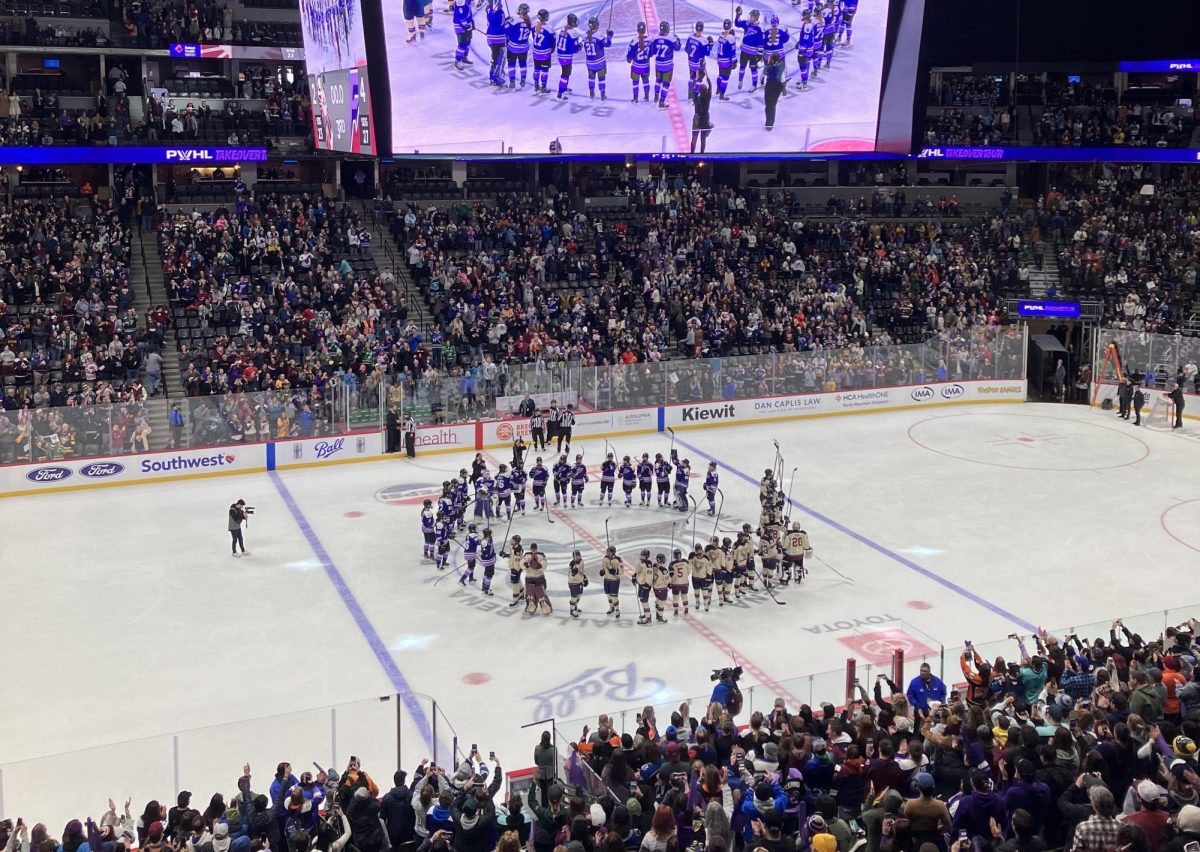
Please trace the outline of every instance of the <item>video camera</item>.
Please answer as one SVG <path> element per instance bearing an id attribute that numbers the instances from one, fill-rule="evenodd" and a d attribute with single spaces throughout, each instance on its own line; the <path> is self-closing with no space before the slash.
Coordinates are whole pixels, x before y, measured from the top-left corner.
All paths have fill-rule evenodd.
<path id="1" fill-rule="evenodd" d="M 246 506 L 242 508 L 246 515 L 251 515 L 255 513 L 255 507 L 251 506 Z"/>
<path id="2" fill-rule="evenodd" d="M 710 678 L 711 682 L 726 681 L 736 683 L 744 671 L 740 665 L 736 667 L 729 667 L 718 669 L 713 669 Z"/>

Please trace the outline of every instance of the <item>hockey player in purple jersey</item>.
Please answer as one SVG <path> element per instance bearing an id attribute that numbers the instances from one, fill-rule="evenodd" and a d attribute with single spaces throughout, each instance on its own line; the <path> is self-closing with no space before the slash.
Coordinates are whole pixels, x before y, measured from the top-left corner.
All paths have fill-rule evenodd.
<path id="1" fill-rule="evenodd" d="M 852 38 L 852 28 L 853 20 L 856 14 L 859 0 L 841 0 L 841 28 L 839 32 L 839 37 L 842 43 L 849 46 Z"/>
<path id="2" fill-rule="evenodd" d="M 581 50 L 583 38 L 576 28 L 578 23 L 577 16 L 573 13 L 567 15 L 566 23 L 562 30 L 557 34 L 555 53 L 560 70 L 557 98 L 566 100 L 575 53 Z"/>
<path id="3" fill-rule="evenodd" d="M 782 62 L 785 58 L 785 52 L 792 36 L 787 29 L 780 27 L 778 15 L 772 14 L 769 20 L 769 27 L 764 33 L 764 59 L 768 61 L 773 57 L 777 57 Z"/>
<path id="4" fill-rule="evenodd" d="M 601 38 L 598 34 L 599 28 L 599 20 L 595 17 L 590 17 L 588 23 L 588 30 L 583 42 L 583 47 L 588 73 L 589 97 L 594 99 L 598 83 L 601 101 L 606 100 L 606 80 L 607 66 L 605 49 L 612 46 L 613 30 L 608 30 L 605 37 Z"/>
<path id="5" fill-rule="evenodd" d="M 742 7 L 738 6 L 735 10 L 735 24 L 739 29 L 743 30 L 739 63 L 738 88 L 742 88 L 747 64 L 751 70 L 751 94 L 758 88 L 758 67 L 762 56 L 764 39 L 763 29 L 760 22 L 760 13 L 756 8 L 750 11 L 748 19 L 742 19 Z"/>
<path id="6" fill-rule="evenodd" d="M 711 36 L 704 37 L 704 22 L 697 22 L 694 27 L 694 32 L 688 39 L 685 45 L 685 51 L 688 57 L 689 75 L 689 98 L 694 98 L 707 76 L 706 59 L 711 53 L 715 42 Z"/>
<path id="7" fill-rule="evenodd" d="M 651 50 L 653 54 L 655 63 L 655 97 L 660 109 L 666 109 L 668 96 L 670 92 L 673 73 L 674 54 L 683 48 L 679 38 L 670 33 L 670 23 L 663 21 L 660 25 L 660 35 L 651 41 Z"/>
<path id="8" fill-rule="evenodd" d="M 471 0 L 453 0 L 452 9 L 452 20 L 457 43 L 454 63 L 456 70 L 462 71 L 464 64 L 473 64 L 469 56 L 470 44 L 475 26 L 474 17 L 475 8 Z"/>
<path id="9" fill-rule="evenodd" d="M 810 74 L 814 72 L 813 64 L 814 54 L 821 39 L 821 29 L 820 24 L 813 20 L 812 13 L 806 9 L 803 13 L 803 20 L 797 32 L 797 58 L 800 76 L 799 88 L 807 89 Z"/>
<path id="10" fill-rule="evenodd" d="M 639 99 L 638 94 L 638 83 L 641 82 L 643 95 L 645 102 L 650 102 L 649 81 L 650 59 L 651 51 L 650 42 L 646 40 L 646 26 L 645 22 L 638 22 L 637 27 L 637 37 L 630 43 L 625 60 L 630 63 L 631 76 L 633 91 L 632 103 L 637 103 Z"/>
<path id="11" fill-rule="evenodd" d="M 545 9 L 540 9 L 537 14 L 537 19 L 530 32 L 530 52 L 533 65 L 534 93 L 549 94 L 548 81 L 551 59 L 555 45 L 555 35 L 549 25 L 549 12 Z"/>
<path id="12" fill-rule="evenodd" d="M 504 60 L 504 50 L 507 40 L 505 23 L 506 15 L 504 5 L 504 0 L 487 0 L 485 12 L 486 22 L 486 40 L 490 50 L 491 60 L 489 71 L 489 78 L 492 85 L 501 87 L 505 84 L 503 78 Z"/>
<path id="13" fill-rule="evenodd" d="M 824 67 L 828 69 L 831 64 L 838 27 L 836 8 L 834 4 L 837 0 L 827 0 L 820 12 L 819 21 L 822 28 L 822 37 L 819 52 L 814 69 L 814 74 L 821 65 L 821 61 L 824 60 Z"/>
<path id="14" fill-rule="evenodd" d="M 505 25 L 506 37 L 506 60 L 508 75 L 508 85 L 510 89 L 516 89 L 517 71 L 518 64 L 520 68 L 520 84 L 523 89 L 526 84 L 527 74 L 527 62 L 531 29 L 528 3 L 521 2 L 517 9 L 517 14 L 508 18 Z"/>
<path id="15" fill-rule="evenodd" d="M 737 36 L 733 29 L 733 22 L 729 19 L 725 19 L 723 23 L 723 30 L 717 41 L 716 48 L 716 56 L 718 68 L 717 88 L 719 95 L 719 100 L 730 100 L 726 94 L 730 77 L 737 60 Z"/>
<path id="16" fill-rule="evenodd" d="M 704 491 L 708 504 L 708 515 L 712 516 L 716 514 L 716 500 L 719 483 L 719 480 L 716 462 L 709 462 L 704 484 Z"/>

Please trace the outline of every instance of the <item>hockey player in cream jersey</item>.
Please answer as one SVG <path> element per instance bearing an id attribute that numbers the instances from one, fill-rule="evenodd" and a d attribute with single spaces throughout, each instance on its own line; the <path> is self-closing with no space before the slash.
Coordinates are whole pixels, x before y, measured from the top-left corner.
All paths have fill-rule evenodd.
<path id="1" fill-rule="evenodd" d="M 671 573 L 666 561 L 665 555 L 660 553 L 656 556 L 652 584 L 655 600 L 655 620 L 659 623 L 667 623 L 664 613 L 671 582 Z"/>
<path id="2" fill-rule="evenodd" d="M 691 565 L 680 549 L 674 549 L 673 558 L 669 566 L 670 579 L 669 579 L 672 598 L 673 611 L 676 618 L 680 617 L 680 605 L 684 616 L 689 614 L 688 588 L 691 570 Z"/>
<path id="3" fill-rule="evenodd" d="M 616 547 L 609 546 L 600 566 L 600 575 L 606 595 L 608 599 L 609 608 L 606 614 L 619 618 L 619 593 L 621 577 L 623 572 L 623 562 L 617 555 Z"/>
<path id="4" fill-rule="evenodd" d="M 641 615 L 638 620 L 638 625 L 650 624 L 652 620 L 651 616 L 650 597 L 654 580 L 655 571 L 649 550 L 642 550 L 635 575 L 635 580 Z"/>
<path id="5" fill-rule="evenodd" d="M 691 555 L 691 569 L 693 593 L 696 607 L 700 611 L 703 595 L 703 609 L 707 612 L 710 608 L 712 589 L 712 566 L 703 548 L 697 547 Z"/>
<path id="6" fill-rule="evenodd" d="M 801 527 L 799 522 L 793 522 L 792 529 L 784 535 L 783 546 L 785 561 L 780 585 L 786 585 L 794 578 L 797 583 L 801 582 L 805 575 L 804 560 L 806 555 L 811 554 L 811 547 L 808 535 Z"/>
<path id="7" fill-rule="evenodd" d="M 570 616 L 577 619 L 580 615 L 579 603 L 583 590 L 587 582 L 583 558 L 579 550 L 574 550 L 568 568 L 567 577 L 570 596 Z"/>

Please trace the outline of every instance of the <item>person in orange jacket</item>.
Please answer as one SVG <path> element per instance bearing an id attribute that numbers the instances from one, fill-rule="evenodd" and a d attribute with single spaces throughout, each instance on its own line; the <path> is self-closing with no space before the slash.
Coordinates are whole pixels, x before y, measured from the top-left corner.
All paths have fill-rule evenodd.
<path id="1" fill-rule="evenodd" d="M 990 688 L 992 677 L 992 668 L 974 649 L 970 641 L 966 641 L 965 649 L 960 658 L 960 666 L 967 681 L 966 700 L 968 704 L 978 707 L 986 707 L 990 699 Z M 974 672 L 971 666 L 972 658 L 975 668 Z"/>

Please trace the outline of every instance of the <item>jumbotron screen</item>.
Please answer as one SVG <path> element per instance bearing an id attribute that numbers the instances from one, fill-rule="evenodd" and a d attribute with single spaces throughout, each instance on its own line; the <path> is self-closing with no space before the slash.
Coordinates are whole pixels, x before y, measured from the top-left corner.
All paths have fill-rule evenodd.
<path id="1" fill-rule="evenodd" d="M 391 91 L 392 152 L 397 155 L 679 155 L 772 155 L 888 150 L 907 152 L 923 0 L 756 0 L 739 5 L 711 0 L 608 0 L 581 6 L 568 0 L 405 0 L 383 4 L 383 26 Z M 881 102 L 894 72 L 900 105 L 894 111 L 906 128 L 880 135 Z M 899 26 L 906 5 L 919 7 L 917 26 Z M 889 43 L 904 44 L 910 60 L 892 64 Z"/>
<path id="2" fill-rule="evenodd" d="M 317 149 L 350 153 L 375 154 L 375 146 L 367 68 L 368 64 L 362 10 L 359 0 L 300 0 L 300 12 L 310 94 L 312 102 L 314 140 Z"/>

